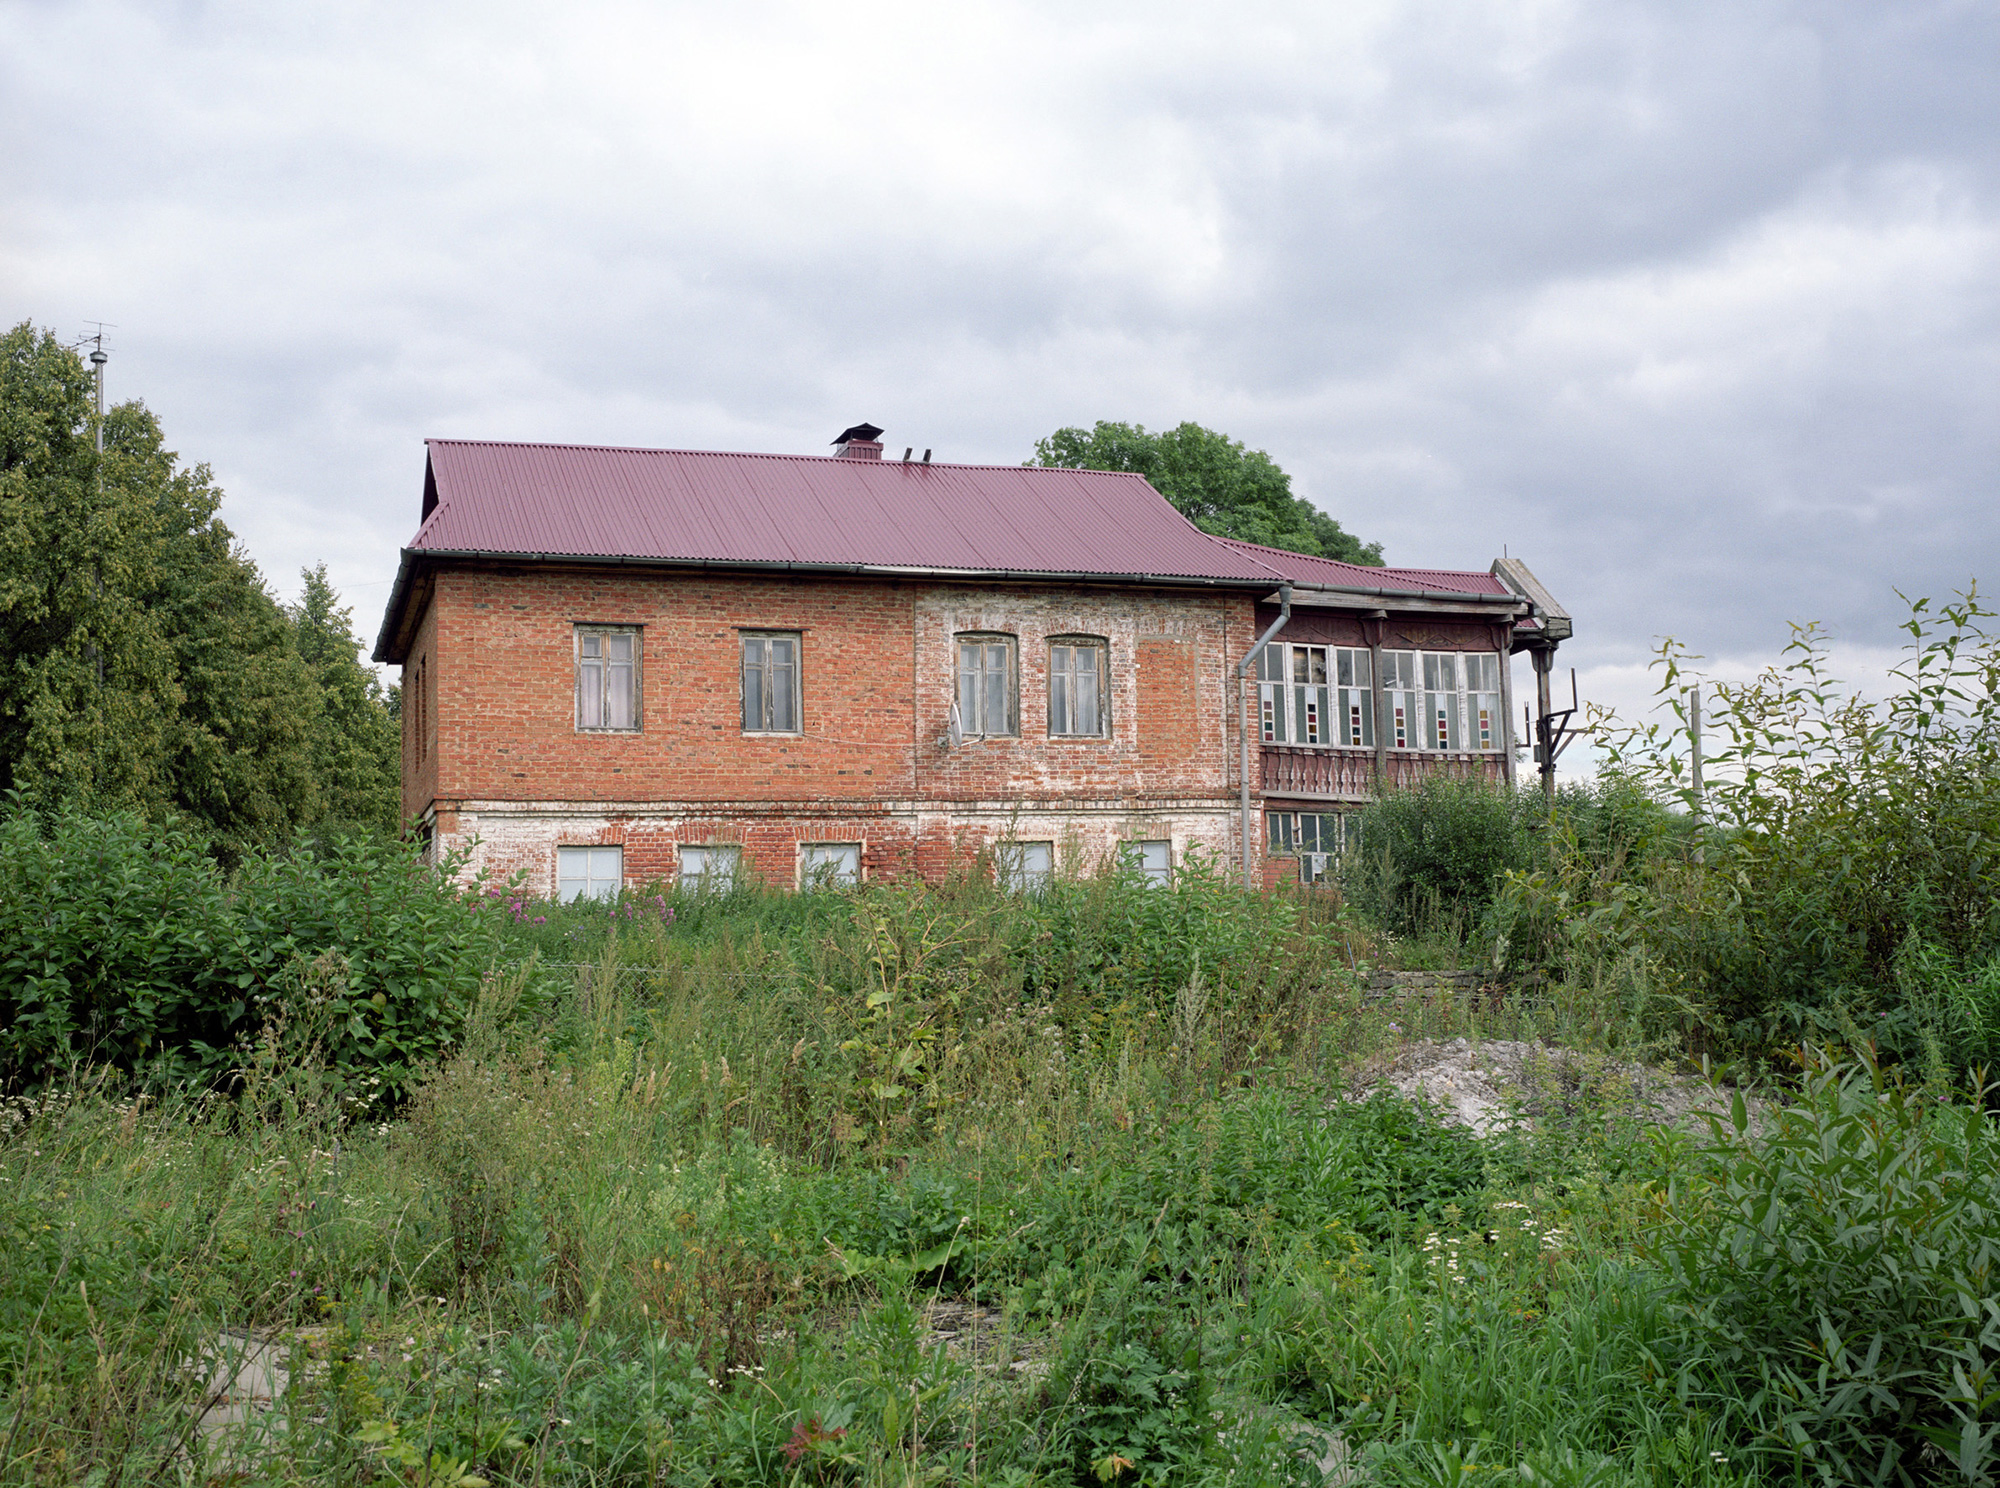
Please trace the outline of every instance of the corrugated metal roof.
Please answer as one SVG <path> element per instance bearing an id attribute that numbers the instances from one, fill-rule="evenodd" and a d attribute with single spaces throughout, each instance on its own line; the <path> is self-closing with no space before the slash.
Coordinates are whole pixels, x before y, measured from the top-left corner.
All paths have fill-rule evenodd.
<path id="1" fill-rule="evenodd" d="M 402 623 L 422 559 L 485 555 L 742 566 L 1180 580 L 1253 589 L 1279 583 L 1474 595 L 1509 593 L 1491 574 L 1362 567 L 1209 536 L 1195 527 L 1138 475 L 1045 467 L 932 464 L 874 459 L 445 440 L 430 440 L 425 519 L 404 555 L 375 653 L 378 660 L 401 660 Z"/>
<path id="2" fill-rule="evenodd" d="M 1282 569 L 1294 584 L 1397 590 L 1431 593 L 1507 594 L 1511 591 L 1491 572 L 1369 567 L 1321 557 L 1298 554 L 1231 539 L 1215 539 L 1231 548 Z"/>
<path id="3" fill-rule="evenodd" d="M 1165 576 L 1245 581 L 1275 580 L 1278 569 L 1205 536 L 1135 475 L 1037 467 L 949 465 L 867 459 L 436 441 L 428 446 L 438 503 L 411 544 L 413 551 L 528 553 L 715 563 L 841 565 L 920 570 Z"/>

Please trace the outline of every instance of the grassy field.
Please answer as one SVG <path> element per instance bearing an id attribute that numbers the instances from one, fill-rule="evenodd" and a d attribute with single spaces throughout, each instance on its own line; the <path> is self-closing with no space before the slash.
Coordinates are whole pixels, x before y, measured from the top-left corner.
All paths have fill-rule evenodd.
<path id="1" fill-rule="evenodd" d="M 1355 1098 L 1355 1072 L 1414 1037 L 1526 1037 L 1671 1059 L 1675 1041 L 1615 974 L 1563 983 L 1499 1008 L 1367 997 L 1375 966 L 1448 954 L 1369 932 L 1328 897 L 1250 898 L 1198 870 L 1167 891 L 1113 872 L 1022 901 L 976 883 L 840 894 L 630 898 L 615 906 L 504 905 L 503 950 L 453 1048 L 399 1101 L 324 1062 L 340 967 L 321 965 L 224 1093 L 152 1092 L 84 1069 L 0 1115 L 0 1480 L 28 1483 L 771 1484 L 1321 1484 L 1339 1451 L 1367 1482 L 1716 1485 L 1860 1480 L 1989 1482 L 2000 1311 L 1992 1302 L 1994 1139 L 1983 1115 L 1852 1065 L 1808 1077 L 1786 1128 L 1669 1139 L 1630 1118 L 1613 1082 L 1580 1091 L 1566 1118 L 1478 1140 L 1389 1095 Z M 1780 1272 L 1813 1294 L 1873 1286 L 1861 1303 L 1931 1335 L 1868 1358 L 1750 1297 L 1783 1298 Z M 1863 1230 L 1889 1249 L 1906 1178 L 1961 1239 L 1897 1261 L 1908 1297 L 1863 1276 L 1839 1248 Z M 199 1429 L 231 1374 L 215 1356 L 265 1350 L 288 1367 L 290 1389 L 234 1431 Z M 1826 1254 L 1764 1265 L 1752 1216 L 1826 1189 Z"/>

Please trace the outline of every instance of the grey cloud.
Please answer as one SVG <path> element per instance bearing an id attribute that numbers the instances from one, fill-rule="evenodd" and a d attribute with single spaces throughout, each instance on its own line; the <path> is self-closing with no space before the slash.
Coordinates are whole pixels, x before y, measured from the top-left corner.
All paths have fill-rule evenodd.
<path id="1" fill-rule="evenodd" d="M 1893 586 L 1936 589 L 2000 567 L 1990 488 L 2000 461 L 2000 215 L 1994 181 L 2000 15 L 1989 4 L 1598 4 L 1206 7 L 875 7 L 834 20 L 811 7 L 481 7 L 25 6 L 0 14 L 0 126 L 30 145 L 0 160 L 1 268 L 9 312 L 78 332 L 86 315 L 117 321 L 114 395 L 144 394 L 188 457 L 209 459 L 232 497 L 226 514 L 278 585 L 323 556 L 367 617 L 413 523 L 424 434 L 812 450 L 862 416 L 943 457 L 1018 461 L 1049 428 L 1104 417 L 1211 423 L 1272 452 L 1309 495 L 1402 562 L 1482 566 L 1505 544 L 1529 558 L 1578 613 L 1580 665 L 1628 661 L 1669 630 L 1711 651 L 1773 651 L 1790 616 L 1820 615 L 1870 645 L 1892 642 Z"/>

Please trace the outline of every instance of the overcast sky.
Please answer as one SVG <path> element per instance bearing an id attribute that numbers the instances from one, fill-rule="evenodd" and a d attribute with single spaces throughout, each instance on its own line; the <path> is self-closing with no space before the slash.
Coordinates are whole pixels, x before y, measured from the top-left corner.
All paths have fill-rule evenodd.
<path id="1" fill-rule="evenodd" d="M 1503 549 L 1526 559 L 1574 615 L 1585 695 L 1636 704 L 1652 638 L 1673 633 L 1734 671 L 1776 654 L 1793 619 L 1826 620 L 1858 672 L 1893 656 L 1901 590 L 1933 594 L 2000 577 L 2000 2 L 1250 4 L 952 4 L 69 3 L 0 0 L 0 309 L 73 338 L 108 320 L 112 399 L 143 397 L 185 459 L 209 461 L 228 494 L 224 515 L 281 594 L 322 558 L 371 638 L 418 510 L 426 435 L 818 453 L 863 418 L 940 459 L 1019 462 L 1049 430 L 1099 419 L 1207 423 L 1270 452 L 1304 494 L 1400 564 L 1484 568 Z"/>

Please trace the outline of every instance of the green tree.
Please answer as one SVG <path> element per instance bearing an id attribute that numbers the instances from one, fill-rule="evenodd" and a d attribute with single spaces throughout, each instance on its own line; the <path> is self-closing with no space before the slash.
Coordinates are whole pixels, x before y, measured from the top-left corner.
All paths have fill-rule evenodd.
<path id="1" fill-rule="evenodd" d="M 394 831 L 400 815 L 400 731 L 391 693 L 358 658 L 365 643 L 353 630 L 351 608 L 341 606 L 322 564 L 302 572 L 304 589 L 300 603 L 290 610 L 298 653 L 317 682 L 321 704 L 311 746 L 315 777 L 324 798 L 324 826 Z"/>
<path id="2" fill-rule="evenodd" d="M 1189 421 L 1165 432 L 1149 432 L 1140 425 L 1099 421 L 1090 430 L 1068 426 L 1037 442 L 1034 465 L 1138 473 L 1202 530 L 1218 536 L 1369 566 L 1383 565 L 1380 543 L 1363 544 L 1333 518 L 1291 492 L 1290 478 L 1265 452 L 1249 450 L 1240 442 Z"/>
<path id="3" fill-rule="evenodd" d="M 253 844 L 279 842 L 326 811 L 310 748 L 320 719 L 320 689 L 294 643 L 292 623 L 216 514 L 221 497 L 206 466 L 181 467 L 153 415 L 136 401 L 108 411 L 98 454 L 90 375 L 74 352 L 25 323 L 0 337 L 0 791 L 16 791 L 27 806 L 105 812 L 133 808 L 156 820 L 178 815 L 199 824 L 213 849 L 231 857 Z"/>

